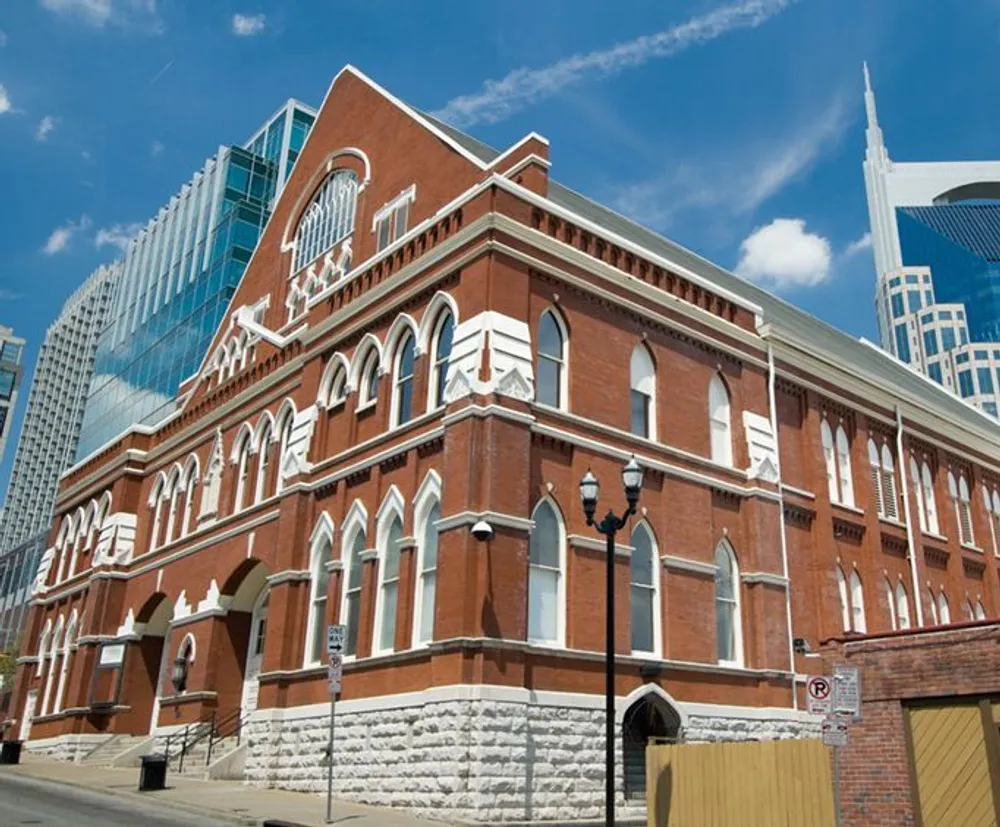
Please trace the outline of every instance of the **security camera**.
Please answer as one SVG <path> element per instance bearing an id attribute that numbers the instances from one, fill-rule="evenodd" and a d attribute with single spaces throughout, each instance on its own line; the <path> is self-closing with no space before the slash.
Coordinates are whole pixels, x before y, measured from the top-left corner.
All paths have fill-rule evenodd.
<path id="1" fill-rule="evenodd" d="M 475 539 L 482 541 L 486 541 L 491 539 L 494 533 L 491 525 L 487 521 L 481 520 L 472 525 L 471 532 Z"/>

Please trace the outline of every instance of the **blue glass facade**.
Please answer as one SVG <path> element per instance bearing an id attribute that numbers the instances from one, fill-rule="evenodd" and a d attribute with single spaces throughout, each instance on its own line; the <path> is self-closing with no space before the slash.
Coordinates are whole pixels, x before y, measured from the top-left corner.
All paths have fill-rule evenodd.
<path id="1" fill-rule="evenodd" d="M 904 266 L 929 266 L 934 274 L 935 298 L 939 303 L 963 303 L 968 312 L 968 336 L 973 341 L 1000 341 L 1000 203 L 962 203 L 921 207 L 902 207 L 896 209 L 900 245 Z"/>
<path id="2" fill-rule="evenodd" d="M 109 323 L 101 334 L 76 457 L 83 458 L 136 423 L 157 423 L 174 411 L 174 398 L 181 382 L 197 372 L 247 265 L 275 201 L 312 124 L 313 113 L 291 102 L 249 141 L 246 146 L 221 149 L 128 247 Z"/>

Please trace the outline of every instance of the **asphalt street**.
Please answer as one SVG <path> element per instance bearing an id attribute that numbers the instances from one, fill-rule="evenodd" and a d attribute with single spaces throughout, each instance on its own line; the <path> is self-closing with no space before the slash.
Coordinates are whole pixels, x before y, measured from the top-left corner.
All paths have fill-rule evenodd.
<path id="1" fill-rule="evenodd" d="M 195 816 L 128 798 L 122 798 L 28 778 L 0 774 L 0 827 L 116 827 L 120 825 L 132 827 L 231 827 L 232 822 Z"/>

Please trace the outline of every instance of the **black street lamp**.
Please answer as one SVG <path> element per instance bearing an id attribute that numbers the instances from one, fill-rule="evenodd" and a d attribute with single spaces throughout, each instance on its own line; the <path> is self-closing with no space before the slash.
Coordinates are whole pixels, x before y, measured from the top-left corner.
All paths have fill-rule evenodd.
<path id="1" fill-rule="evenodd" d="M 605 671 L 606 683 L 606 786 L 605 797 L 606 827 L 614 827 L 614 798 L 615 776 L 614 762 L 615 742 L 614 730 L 615 708 L 615 687 L 614 678 L 615 666 L 614 569 L 615 537 L 618 531 L 625 526 L 629 517 L 635 514 L 643 479 L 643 471 L 633 456 L 621 470 L 627 504 L 627 508 L 619 518 L 611 509 L 599 523 L 594 520 L 600 488 L 597 478 L 588 470 L 580 482 L 580 494 L 588 525 L 593 527 L 607 538 L 606 657 Z"/>

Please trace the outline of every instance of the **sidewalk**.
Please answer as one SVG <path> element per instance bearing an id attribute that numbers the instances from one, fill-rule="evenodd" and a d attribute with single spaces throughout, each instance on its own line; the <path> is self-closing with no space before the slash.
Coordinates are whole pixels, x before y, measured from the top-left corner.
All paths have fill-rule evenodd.
<path id="1" fill-rule="evenodd" d="M 266 819 L 278 819 L 300 827 L 325 827 L 326 797 L 312 794 L 250 788 L 237 781 L 206 781 L 189 778 L 174 772 L 167 773 L 167 790 L 138 793 L 139 768 L 120 769 L 52 761 L 22 752 L 22 764 L 0 768 L 3 774 L 62 784 L 123 798 L 131 798 L 144 803 L 209 816 L 238 825 L 258 825 Z M 392 809 L 373 807 L 335 800 L 333 818 L 336 823 L 347 822 L 353 827 L 440 827 L 442 822 L 423 820 Z"/>

